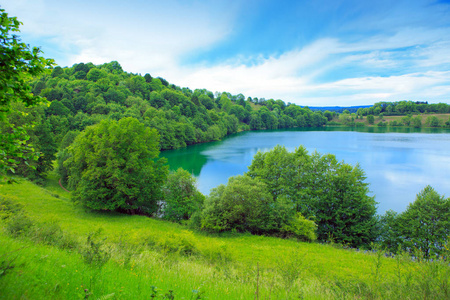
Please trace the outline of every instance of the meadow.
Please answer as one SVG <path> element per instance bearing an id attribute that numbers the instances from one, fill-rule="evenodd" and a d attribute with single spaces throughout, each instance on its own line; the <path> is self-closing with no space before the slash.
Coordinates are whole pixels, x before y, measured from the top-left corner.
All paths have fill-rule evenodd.
<path id="1" fill-rule="evenodd" d="M 380 249 L 374 252 L 348 248 L 343 245 L 299 242 L 295 240 L 236 233 L 218 234 L 213 235 L 193 230 L 186 226 L 137 215 L 133 216 L 114 213 L 85 211 L 70 200 L 71 195 L 59 186 L 55 175 L 51 174 L 44 188 L 19 177 L 16 184 L 0 185 L 0 299 L 360 299 L 450 299 L 450 268 L 447 261 L 421 261 L 405 254 L 390 257 Z"/>

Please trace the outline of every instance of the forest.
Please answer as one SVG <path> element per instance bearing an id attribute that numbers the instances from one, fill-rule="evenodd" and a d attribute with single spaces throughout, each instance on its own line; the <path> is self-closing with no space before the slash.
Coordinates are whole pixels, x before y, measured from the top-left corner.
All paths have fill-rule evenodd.
<path id="1" fill-rule="evenodd" d="M 320 127 L 349 117 L 357 120 L 374 115 L 406 115 L 416 113 L 450 113 L 449 105 L 402 101 L 394 103 L 376 103 L 373 107 L 360 109 L 355 115 L 316 111 L 280 100 L 254 98 L 222 92 L 181 88 L 162 78 L 125 72 L 117 61 L 99 65 L 79 63 L 69 67 L 56 66 L 52 60 L 43 58 L 38 48 L 31 49 L 11 32 L 18 31 L 20 23 L 2 10 L 2 51 L 0 101 L 0 171 L 3 184 L 16 184 L 24 177 L 45 187 L 51 174 L 57 174 L 60 184 L 71 191 L 70 199 L 76 206 L 95 213 L 139 215 L 181 224 L 187 228 L 207 234 L 242 233 L 326 244 L 337 244 L 354 249 L 383 249 L 389 253 L 407 253 L 416 257 L 447 261 L 449 250 L 450 222 L 450 199 L 438 194 L 431 186 L 426 186 L 402 214 L 390 211 L 380 217 L 376 212 L 376 202 L 370 195 L 364 172 L 359 165 L 353 166 L 339 161 L 331 154 L 308 153 L 301 145 L 292 153 L 282 146 L 255 155 L 247 173 L 230 178 L 227 184 L 213 188 L 208 196 L 202 195 L 196 188 L 195 178 L 184 169 L 170 172 L 166 160 L 159 157 L 160 151 L 217 140 L 239 131 L 301 127 Z M 13 197 L 0 195 L 2 223 L 12 236 L 19 236 L 34 227 L 26 215 L 14 212 L 21 211 Z M 92 237 L 87 239 L 92 249 L 96 247 Z M 9 265 L 3 265 L 0 275 L 7 270 Z"/>

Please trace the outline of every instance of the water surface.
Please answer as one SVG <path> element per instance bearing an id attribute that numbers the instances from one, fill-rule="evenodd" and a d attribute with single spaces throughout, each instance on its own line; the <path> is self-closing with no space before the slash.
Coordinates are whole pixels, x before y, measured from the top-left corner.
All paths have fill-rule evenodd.
<path id="1" fill-rule="evenodd" d="M 406 208 L 409 202 L 414 201 L 415 195 L 427 185 L 431 185 L 441 194 L 450 195 L 450 130 L 440 129 L 395 129 L 390 131 L 380 128 L 357 129 L 337 127 L 326 128 L 262 131 L 253 131 L 236 134 L 226 138 L 222 141 L 195 145 L 181 149 L 161 152 L 161 156 L 167 157 L 171 169 L 183 168 L 194 174 L 198 180 L 198 188 L 204 194 L 209 194 L 210 189 L 222 184 L 226 184 L 229 177 L 246 173 L 254 155 L 259 151 L 267 151 L 278 144 L 284 145 L 290 152 L 302 144 L 309 152 L 317 151 L 323 154 L 332 153 L 339 159 L 353 165 L 359 163 L 366 174 L 370 189 L 378 203 L 378 212 L 381 214 L 390 209 L 400 212 Z"/>

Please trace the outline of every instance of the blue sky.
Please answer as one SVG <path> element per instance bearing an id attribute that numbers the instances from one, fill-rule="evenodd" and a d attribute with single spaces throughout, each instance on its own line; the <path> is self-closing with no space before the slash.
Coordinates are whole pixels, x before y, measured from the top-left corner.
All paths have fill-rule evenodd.
<path id="1" fill-rule="evenodd" d="M 81 62 L 99 64 L 116 60 L 129 72 L 160 76 L 181 87 L 198 88 L 268 99 L 272 98 L 302 105 L 316 106 L 372 104 L 379 101 L 415 100 L 450 103 L 450 1 L 444 1 L 272 1 L 234 0 L 196 1 L 114 1 L 3 0 L 1 6 L 12 16 L 17 16 L 24 24 L 21 29 L 22 40 L 34 46 L 40 46 L 46 57 L 54 58 L 60 66 L 69 66 Z"/>

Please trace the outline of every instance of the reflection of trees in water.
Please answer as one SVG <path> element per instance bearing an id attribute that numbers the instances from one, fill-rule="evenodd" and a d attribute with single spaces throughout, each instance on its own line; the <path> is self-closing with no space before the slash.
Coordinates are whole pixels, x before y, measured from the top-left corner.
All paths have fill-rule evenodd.
<path id="1" fill-rule="evenodd" d="M 203 150 L 208 147 L 204 144 L 199 145 L 193 145 L 186 148 L 161 152 L 160 156 L 167 157 L 170 170 L 177 170 L 178 168 L 182 168 L 186 170 L 198 178 L 203 167 L 207 162 L 207 157 L 204 155 L 202 155 Z"/>

